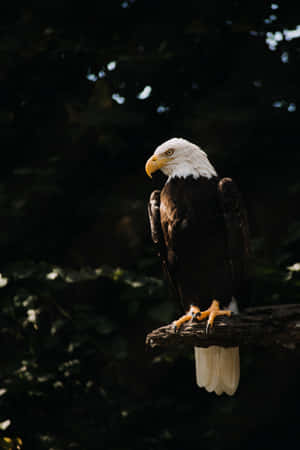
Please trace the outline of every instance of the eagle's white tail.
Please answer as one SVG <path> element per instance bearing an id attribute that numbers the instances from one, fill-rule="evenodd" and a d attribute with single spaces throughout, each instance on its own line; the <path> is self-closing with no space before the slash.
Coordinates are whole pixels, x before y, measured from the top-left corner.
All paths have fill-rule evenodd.
<path id="1" fill-rule="evenodd" d="M 217 395 L 221 395 L 224 392 L 229 395 L 233 395 L 238 387 L 240 374 L 239 347 L 234 347 L 226 348 L 218 346 L 212 346 L 205 348 L 195 347 L 196 379 L 198 387 L 204 387 L 209 392 L 214 391 Z"/>

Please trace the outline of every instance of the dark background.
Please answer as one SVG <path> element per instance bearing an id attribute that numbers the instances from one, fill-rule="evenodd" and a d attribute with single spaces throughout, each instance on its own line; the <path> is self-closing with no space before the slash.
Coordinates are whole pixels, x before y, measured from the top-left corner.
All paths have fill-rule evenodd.
<path id="1" fill-rule="evenodd" d="M 49 0 L 28 2 L 26 7 L 7 1 L 0 14 L 0 125 L 1 129 L 0 228 L 1 305 L 0 326 L 0 406 L 1 448 L 58 449 L 168 450 L 195 448 L 218 450 L 227 448 L 260 449 L 297 445 L 299 417 L 299 352 L 294 348 L 264 351 L 257 348 L 241 348 L 241 383 L 235 397 L 219 397 L 196 388 L 192 353 L 155 353 L 145 349 L 145 334 L 181 314 L 163 283 L 160 265 L 150 239 L 146 207 L 150 192 L 164 182 L 159 174 L 150 182 L 144 171 L 145 161 L 159 144 L 173 136 L 186 138 L 202 146 L 222 176 L 233 176 L 243 193 L 248 210 L 255 262 L 249 304 L 293 303 L 300 300 L 298 266 L 300 242 L 299 201 L 300 193 L 299 166 L 299 79 L 300 39 L 290 34 L 300 23 L 300 3 L 285 1 L 176 1 L 142 0 L 83 2 Z"/>

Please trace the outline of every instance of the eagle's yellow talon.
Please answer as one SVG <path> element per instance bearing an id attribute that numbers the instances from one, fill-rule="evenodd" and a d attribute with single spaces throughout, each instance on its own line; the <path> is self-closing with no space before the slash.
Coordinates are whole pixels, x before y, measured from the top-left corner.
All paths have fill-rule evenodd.
<path id="1" fill-rule="evenodd" d="M 211 306 L 206 310 L 201 312 L 200 314 L 195 317 L 200 321 L 208 317 L 208 319 L 206 327 L 206 333 L 213 327 L 214 321 L 217 316 L 224 315 L 231 316 L 231 311 L 229 310 L 222 310 L 221 311 L 219 302 L 217 300 L 213 300 Z"/>
<path id="2" fill-rule="evenodd" d="M 183 323 L 189 321 L 195 317 L 198 318 L 196 317 L 200 314 L 200 310 L 198 307 L 192 306 L 191 306 L 189 310 L 186 314 L 182 316 L 177 320 L 173 322 L 173 325 L 175 332 L 179 330 Z"/>

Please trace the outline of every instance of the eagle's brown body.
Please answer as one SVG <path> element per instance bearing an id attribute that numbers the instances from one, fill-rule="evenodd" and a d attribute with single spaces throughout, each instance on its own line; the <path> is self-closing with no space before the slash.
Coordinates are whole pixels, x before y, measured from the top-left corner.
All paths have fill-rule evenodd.
<path id="1" fill-rule="evenodd" d="M 246 260 L 248 252 L 248 237 L 247 222 L 245 213 L 238 190 L 231 179 L 225 178 L 221 180 L 217 177 L 210 178 L 200 177 L 196 179 L 192 177 L 180 178 L 175 177 L 169 180 L 161 191 L 154 191 L 151 196 L 149 204 L 149 214 L 153 239 L 157 246 L 170 282 L 185 308 L 189 308 L 191 304 L 198 306 L 203 310 L 208 307 L 213 299 L 217 299 L 224 304 L 228 304 L 233 296 L 237 296 L 243 282 Z"/>
<path id="2" fill-rule="evenodd" d="M 149 176 L 157 170 L 162 170 L 169 178 L 161 191 L 156 190 L 151 195 L 148 208 L 153 241 L 156 245 L 170 284 L 188 313 L 173 323 L 176 330 L 185 322 L 195 317 L 200 321 L 207 318 L 206 330 L 211 327 L 217 315 L 231 315 L 231 310 L 220 309 L 220 303 L 227 306 L 234 296 L 239 302 L 245 298 L 240 293 L 244 283 L 246 263 L 248 258 L 249 249 L 247 219 L 240 195 L 233 181 L 229 178 L 220 179 L 205 153 L 197 146 L 182 138 L 173 138 L 160 145 L 146 164 L 146 171 Z M 211 346 L 207 348 L 195 347 L 196 379 L 198 386 L 218 395 L 225 393 L 232 396 L 238 387 L 240 374 L 239 347 L 224 348 L 220 346 Z"/>

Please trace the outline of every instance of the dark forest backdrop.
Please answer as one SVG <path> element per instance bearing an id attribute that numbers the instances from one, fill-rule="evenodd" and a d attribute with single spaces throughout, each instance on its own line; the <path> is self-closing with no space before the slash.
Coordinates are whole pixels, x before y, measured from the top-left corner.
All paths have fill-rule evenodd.
<path id="1" fill-rule="evenodd" d="M 170 1 L 114 0 L 83 3 L 46 0 L 20 7 L 13 2 L 0 6 L 0 123 L 1 131 L 0 228 L 1 294 L 0 413 L 1 448 L 56 449 L 172 450 L 176 449 L 277 448 L 293 444 L 298 435 L 299 379 L 299 352 L 292 348 L 272 353 L 255 348 L 242 348 L 242 376 L 239 390 L 233 398 L 215 396 L 195 387 L 193 354 L 150 353 L 144 346 L 146 332 L 175 318 L 181 311 L 175 309 L 163 284 L 159 262 L 150 240 L 146 208 L 150 192 L 164 181 L 158 174 L 151 182 L 144 173 L 144 164 L 157 145 L 171 137 L 184 137 L 202 146 L 221 174 L 234 177 L 243 193 L 248 208 L 255 262 L 250 304 L 285 303 L 300 301 L 299 254 L 300 244 L 299 115 L 300 3 L 286 1 Z"/>

